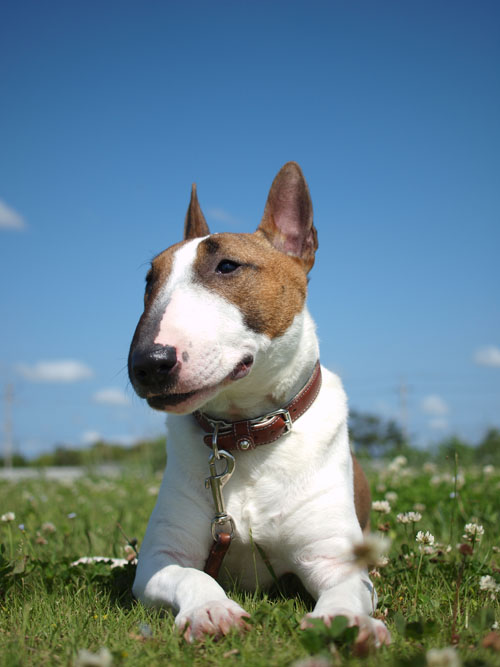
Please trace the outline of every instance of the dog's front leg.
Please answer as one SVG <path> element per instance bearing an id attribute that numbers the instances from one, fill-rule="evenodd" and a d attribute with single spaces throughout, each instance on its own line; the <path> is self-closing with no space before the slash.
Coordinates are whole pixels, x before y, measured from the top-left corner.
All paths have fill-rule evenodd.
<path id="1" fill-rule="evenodd" d="M 220 585 L 210 576 L 201 570 L 209 548 L 209 538 L 204 530 L 193 521 L 188 533 L 185 526 L 169 526 L 164 517 L 158 517 L 158 507 L 150 521 L 139 556 L 136 576 L 133 587 L 133 594 L 146 606 L 171 607 L 176 614 L 175 623 L 189 642 L 207 635 L 219 636 L 227 634 L 232 628 L 244 629 L 248 627 L 244 619 L 248 617 L 248 613 L 236 603 L 230 600 Z M 197 528 L 201 533 L 197 536 Z"/>
<path id="2" fill-rule="evenodd" d="M 133 588 L 134 595 L 146 606 L 169 606 L 176 612 L 175 622 L 178 629 L 184 633 L 184 637 L 189 641 L 200 639 L 205 635 L 221 636 L 226 634 L 233 628 L 244 629 L 248 627 L 245 620 L 249 615 L 237 603 L 229 599 L 219 584 L 207 574 L 194 568 L 181 566 L 173 563 L 162 566 L 158 564 L 158 558 L 152 559 L 144 558 L 141 551 L 136 579 Z"/>
<path id="3" fill-rule="evenodd" d="M 317 601 L 313 611 L 303 619 L 301 628 L 308 628 L 310 618 L 321 618 L 328 626 L 335 616 L 346 616 L 350 626 L 359 626 L 359 632 L 355 643 L 360 649 L 390 643 L 390 634 L 384 623 L 370 616 L 376 605 L 376 595 L 366 570 L 361 570 L 346 559 L 325 555 L 325 542 L 321 542 L 321 549 L 303 554 L 298 560 L 296 571 L 306 587 Z M 333 548 L 327 550 L 331 553 L 342 553 L 347 546 L 338 544 Z"/>

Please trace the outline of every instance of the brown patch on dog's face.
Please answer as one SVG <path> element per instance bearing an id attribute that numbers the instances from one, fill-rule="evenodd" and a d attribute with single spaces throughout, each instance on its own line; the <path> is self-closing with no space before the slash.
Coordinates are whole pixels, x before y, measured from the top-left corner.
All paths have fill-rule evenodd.
<path id="1" fill-rule="evenodd" d="M 253 234 L 235 234 L 223 233 L 210 236 L 199 244 L 193 268 L 195 279 L 238 307 L 242 314 L 246 325 L 253 330 L 273 338 L 284 334 L 291 324 L 295 316 L 303 309 L 307 291 L 307 279 L 300 259 L 286 255 L 273 247 L 261 232 Z"/>

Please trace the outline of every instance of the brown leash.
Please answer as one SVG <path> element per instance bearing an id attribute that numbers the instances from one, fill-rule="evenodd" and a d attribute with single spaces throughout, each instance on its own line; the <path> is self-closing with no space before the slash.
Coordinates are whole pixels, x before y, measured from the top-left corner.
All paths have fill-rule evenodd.
<path id="1" fill-rule="evenodd" d="M 217 578 L 225 556 L 231 543 L 232 537 L 231 533 L 219 533 L 213 543 L 208 556 L 204 569 L 205 572 L 215 579 Z"/>
<path id="2" fill-rule="evenodd" d="M 257 446 L 271 443 L 292 430 L 293 422 L 308 410 L 318 395 L 321 385 L 321 369 L 318 361 L 309 380 L 301 390 L 285 407 L 255 419 L 230 422 L 215 419 L 198 411 L 193 414 L 202 428 L 210 434 L 204 437 L 204 442 L 213 449 L 209 459 L 210 476 L 205 480 L 205 487 L 211 489 L 215 507 L 215 515 L 212 521 L 212 532 L 213 542 L 203 571 L 217 579 L 225 556 L 230 546 L 234 531 L 233 519 L 226 512 L 222 493 L 222 489 L 234 471 L 235 460 L 230 451 L 247 451 Z M 224 470 L 219 472 L 216 465 L 222 461 L 226 464 Z"/>

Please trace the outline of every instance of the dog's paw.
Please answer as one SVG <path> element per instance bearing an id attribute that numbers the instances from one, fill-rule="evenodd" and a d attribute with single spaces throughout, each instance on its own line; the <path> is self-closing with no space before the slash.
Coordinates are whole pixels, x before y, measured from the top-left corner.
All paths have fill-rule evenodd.
<path id="1" fill-rule="evenodd" d="M 218 638 L 229 633 L 233 629 L 244 631 L 250 629 L 245 619 L 249 618 L 249 614 L 236 603 L 228 599 L 224 600 L 210 601 L 203 605 L 189 610 L 182 614 L 179 613 L 175 620 L 178 629 L 182 632 L 185 639 L 190 642 L 202 639 L 205 635 L 209 635 Z"/>
<path id="2" fill-rule="evenodd" d="M 348 610 L 342 609 L 338 609 L 326 614 L 316 614 L 313 612 L 305 616 L 301 623 L 301 629 L 306 629 L 311 627 L 310 620 L 316 618 L 322 619 L 327 626 L 329 627 L 333 618 L 337 616 L 343 616 L 347 618 L 349 627 L 356 626 L 360 628 L 354 645 L 353 652 L 356 655 L 363 656 L 369 653 L 373 649 L 378 648 L 383 645 L 387 645 L 391 643 L 391 635 L 385 624 L 381 621 L 364 614 L 355 614 Z"/>

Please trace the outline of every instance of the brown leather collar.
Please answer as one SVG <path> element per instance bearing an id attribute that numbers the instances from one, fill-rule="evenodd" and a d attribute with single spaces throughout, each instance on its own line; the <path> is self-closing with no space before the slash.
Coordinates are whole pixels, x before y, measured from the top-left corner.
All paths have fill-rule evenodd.
<path id="1" fill-rule="evenodd" d="M 297 395 L 285 407 L 269 413 L 260 418 L 231 422 L 215 419 L 196 410 L 193 415 L 204 430 L 210 434 L 203 437 L 206 446 L 212 447 L 214 433 L 217 428 L 217 447 L 221 449 L 245 451 L 252 449 L 259 445 L 268 444 L 278 439 L 283 435 L 291 431 L 293 422 L 308 410 L 318 395 L 321 385 L 321 369 L 319 361 L 317 361 L 310 379 Z"/>

